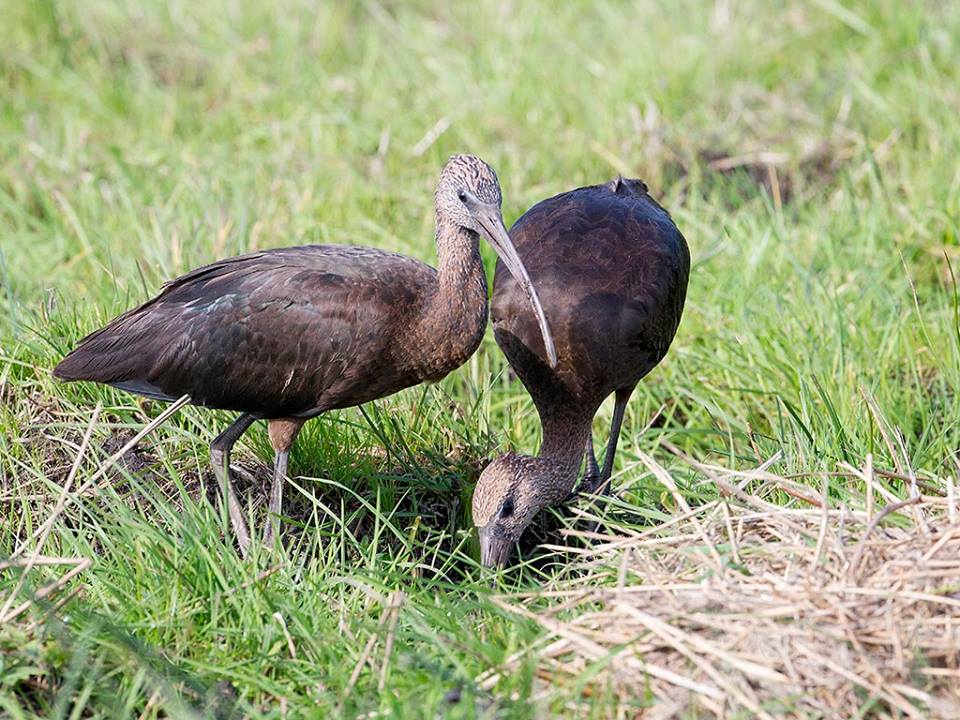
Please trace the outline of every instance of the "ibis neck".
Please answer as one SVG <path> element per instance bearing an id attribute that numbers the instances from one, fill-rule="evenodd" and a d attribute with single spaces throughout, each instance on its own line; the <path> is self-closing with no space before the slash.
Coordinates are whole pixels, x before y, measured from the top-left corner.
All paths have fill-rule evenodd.
<path id="1" fill-rule="evenodd" d="M 438 220 L 436 239 L 438 262 L 439 285 L 441 293 L 451 293 L 481 289 L 485 305 L 486 302 L 486 280 L 479 248 L 479 237 L 477 233 L 457 225 Z"/>
<path id="2" fill-rule="evenodd" d="M 541 415 L 543 438 L 537 459 L 544 464 L 544 477 L 549 485 L 548 489 L 553 503 L 560 502 L 569 496 L 576 482 L 590 434 L 593 414 L 564 414 L 550 413 L 545 417 Z"/>
<path id="3" fill-rule="evenodd" d="M 476 233 L 438 220 L 436 241 L 438 254 L 438 285 L 427 301 L 421 320 L 421 326 L 429 338 L 429 347 L 419 349 L 419 354 L 424 355 L 425 379 L 438 379 L 463 364 L 478 347 L 486 327 L 488 309 L 487 304 L 487 283 L 479 249 L 479 239 Z"/>

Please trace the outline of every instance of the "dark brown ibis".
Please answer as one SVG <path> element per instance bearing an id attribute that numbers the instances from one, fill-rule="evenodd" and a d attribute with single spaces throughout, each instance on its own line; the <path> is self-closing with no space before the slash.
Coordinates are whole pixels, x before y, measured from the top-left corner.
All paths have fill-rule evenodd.
<path id="1" fill-rule="evenodd" d="M 570 498 L 586 451 L 587 463 L 581 491 L 594 492 L 608 488 L 625 407 L 637 383 L 663 359 L 677 330 L 684 304 L 690 264 L 688 245 L 666 210 L 650 197 L 643 182 L 619 178 L 607 184 L 580 188 L 540 202 L 527 211 L 510 230 L 512 240 L 545 306 L 560 361 L 553 368 L 536 326 L 523 311 L 523 291 L 499 263 L 495 272 L 492 318 L 497 343 L 533 399 L 541 421 L 543 438 L 538 457 L 509 453 L 493 461 L 481 474 L 473 499 L 473 520 L 479 531 L 483 565 L 505 565 L 515 544 L 537 511 Z M 599 406 L 611 394 L 615 394 L 615 408 L 602 471 L 598 469 L 593 450 L 591 425 Z"/>
<path id="2" fill-rule="evenodd" d="M 241 551 L 246 554 L 251 538 L 230 480 L 229 462 L 231 447 L 256 419 L 267 419 L 270 440 L 276 454 L 269 504 L 270 523 L 263 535 L 267 542 L 278 532 L 288 454 L 304 422 L 326 411 L 360 405 L 425 381 L 437 381 L 465 362 L 477 349 L 485 330 L 488 311 L 487 284 L 479 250 L 479 236 L 485 237 L 525 290 L 552 363 L 556 354 L 540 301 L 502 223 L 500 183 L 492 167 L 473 155 L 456 155 L 442 169 L 435 197 L 436 235 L 439 271 L 411 257 L 366 247 L 322 245 L 283 248 L 238 256 L 198 268 L 166 284 L 158 297 L 122 315 L 87 337 L 55 367 L 54 375 L 62 380 L 100 382 L 151 398 L 169 401 L 188 394 L 193 404 L 241 412 L 241 416 L 211 443 L 211 458 Z"/>

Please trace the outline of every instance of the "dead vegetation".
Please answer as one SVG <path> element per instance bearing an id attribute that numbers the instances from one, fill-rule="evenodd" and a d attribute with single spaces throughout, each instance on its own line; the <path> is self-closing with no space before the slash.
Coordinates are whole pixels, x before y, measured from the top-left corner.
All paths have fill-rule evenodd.
<path id="1" fill-rule="evenodd" d="M 861 469 L 845 464 L 825 476 L 822 492 L 771 471 L 772 459 L 754 470 L 738 471 L 697 462 L 665 443 L 722 493 L 721 499 L 691 508 L 670 473 L 651 457 L 640 455 L 648 470 L 674 499 L 674 517 L 657 526 L 602 534 L 568 529 L 571 547 L 546 546 L 577 556 L 573 578 L 540 591 L 493 598 L 499 607 L 538 624 L 545 632 L 536 650 L 536 691 L 543 708 L 566 702 L 571 715 L 586 714 L 601 694 L 612 692 L 641 718 L 726 717 L 740 713 L 766 718 L 850 717 L 960 718 L 960 521 L 953 478 L 917 478 L 890 438 L 885 437 L 897 470 L 876 469 L 869 457 Z M 66 507 L 118 477 L 117 466 L 133 474 L 151 473 L 152 461 L 135 445 L 175 411 L 175 405 L 133 437 L 112 435 L 100 446 L 112 456 L 81 484 L 76 474 L 87 453 L 101 412 L 95 410 L 71 460 L 66 449 L 56 464 L 66 466 L 61 491 L 47 520 L 0 565 L 0 571 L 20 571 L 20 579 L 0 604 L 0 623 L 20 620 L 32 605 L 19 592 L 29 570 L 42 567 L 51 577 L 34 596 L 61 608 L 83 588 L 75 582 L 92 564 L 89 558 L 44 555 L 49 532 Z M 478 686 L 495 694 L 500 679 L 519 668 L 527 653 L 518 653 L 504 665 L 480 677 Z M 250 485 L 266 483 L 267 469 L 260 466 L 242 474 Z M 843 484 L 842 503 L 825 486 L 828 476 Z M 448 507 L 424 516 L 436 521 L 458 512 Z M 774 491 L 792 498 L 786 506 L 771 502 Z M 536 537 L 542 542 L 557 535 L 554 525 Z M 56 420 L 52 415 L 37 418 L 41 427 Z"/>
<path id="2" fill-rule="evenodd" d="M 697 468 L 717 483 L 725 498 L 689 509 L 667 471 L 647 456 L 646 465 L 674 496 L 680 506 L 674 518 L 650 529 L 608 535 L 571 532 L 593 543 L 577 550 L 584 573 L 565 588 L 498 597 L 501 607 L 541 625 L 549 637 L 537 654 L 540 699 L 548 701 L 571 682 L 582 682 L 580 700 L 569 707 L 571 714 L 584 713 L 603 688 L 618 694 L 624 707 L 641 706 L 643 718 L 748 716 L 767 718 L 847 717 L 960 718 L 960 531 L 952 479 L 946 478 L 947 497 L 913 494 L 901 501 L 892 495 L 868 463 L 858 474 L 866 490 L 859 508 L 829 502 L 826 493 L 794 506 L 775 506 L 761 497 L 772 488 L 791 484 L 765 470 L 739 473 L 702 465 Z M 490 689 L 523 658 L 518 653 L 505 668 L 481 678 L 481 685 Z"/>

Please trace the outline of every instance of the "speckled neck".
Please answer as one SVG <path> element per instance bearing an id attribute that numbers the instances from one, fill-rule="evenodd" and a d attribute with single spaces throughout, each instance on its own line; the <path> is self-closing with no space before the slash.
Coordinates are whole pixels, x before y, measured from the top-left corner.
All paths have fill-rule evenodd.
<path id="1" fill-rule="evenodd" d="M 479 236 L 475 232 L 438 218 L 436 241 L 438 260 L 439 283 L 442 292 L 452 293 L 468 291 L 472 289 L 482 289 L 485 304 L 487 286 L 479 248 Z"/>
<path id="2" fill-rule="evenodd" d="M 573 489 L 579 474 L 592 423 L 592 413 L 573 414 L 551 413 L 546 417 L 541 416 L 543 438 L 537 459 L 543 463 L 542 476 L 547 486 L 544 491 L 550 494 L 550 503 L 562 502 Z"/>
<path id="3" fill-rule="evenodd" d="M 427 379 L 438 379 L 464 363 L 478 347 L 485 331 L 488 311 L 486 278 L 479 250 L 479 239 L 476 233 L 438 219 L 436 240 L 438 256 L 438 288 L 427 300 L 420 322 L 421 335 L 425 340 L 418 354 L 422 355 Z"/>

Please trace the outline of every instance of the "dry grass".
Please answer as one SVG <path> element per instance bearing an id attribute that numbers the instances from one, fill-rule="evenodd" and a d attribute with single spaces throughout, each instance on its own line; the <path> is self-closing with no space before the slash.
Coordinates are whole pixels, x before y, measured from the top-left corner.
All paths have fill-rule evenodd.
<path id="1" fill-rule="evenodd" d="M 552 640 L 538 654 L 539 691 L 544 701 L 561 686 L 580 681 L 583 707 L 570 707 L 571 714 L 585 713 L 601 688 L 612 688 L 624 704 L 646 697 L 644 718 L 685 716 L 726 718 L 738 714 L 764 718 L 835 717 L 960 717 L 960 530 L 950 478 L 946 498 L 914 494 L 899 502 L 878 480 L 869 463 L 859 473 L 865 489 L 861 510 L 808 493 L 802 506 L 775 506 L 762 497 L 790 483 L 764 469 L 740 474 L 696 464 L 720 489 L 724 498 L 682 513 L 655 528 L 614 536 L 573 532 L 594 541 L 591 548 L 579 550 L 585 572 L 565 589 L 501 596 L 501 607 L 541 624 Z M 679 500 L 672 478 L 648 456 L 641 459 Z M 480 680 L 489 689 L 510 669 L 510 665 Z M 894 500 L 881 506 L 873 502 L 887 496 Z"/>

